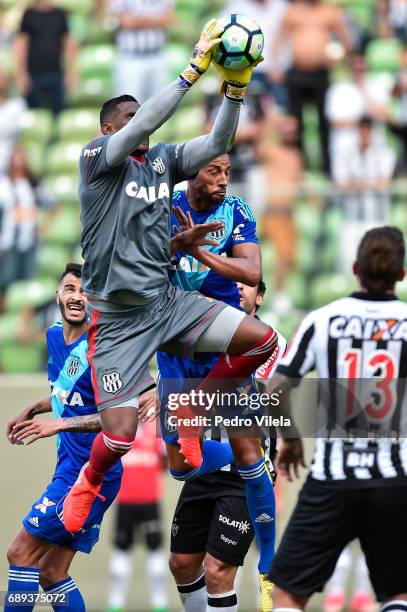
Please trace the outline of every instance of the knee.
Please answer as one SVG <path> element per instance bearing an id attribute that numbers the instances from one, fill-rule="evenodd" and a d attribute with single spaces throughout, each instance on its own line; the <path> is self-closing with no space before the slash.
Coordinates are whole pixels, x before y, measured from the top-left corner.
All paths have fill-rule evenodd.
<path id="1" fill-rule="evenodd" d="M 174 578 L 176 583 L 180 585 L 184 584 L 188 584 L 195 581 L 199 576 L 201 571 L 201 567 L 195 567 L 191 562 L 188 555 L 183 555 L 172 553 L 169 560 L 169 567 L 172 574 Z"/>
<path id="2" fill-rule="evenodd" d="M 273 592 L 273 604 L 275 608 L 290 608 L 294 609 L 303 610 L 307 604 L 308 598 L 302 597 L 297 596 L 286 591 L 276 586 Z"/>
<path id="3" fill-rule="evenodd" d="M 244 438 L 236 439 L 236 443 L 232 443 L 233 451 L 237 465 L 241 465 L 246 466 L 252 465 L 258 462 L 263 456 L 261 446 L 259 440 L 255 438 Z"/>
<path id="4" fill-rule="evenodd" d="M 153 552 L 159 549 L 162 545 L 162 535 L 160 531 L 153 531 L 155 532 L 148 533 L 146 537 L 146 543 L 148 550 Z"/>
<path id="5" fill-rule="evenodd" d="M 227 592 L 233 589 L 233 583 L 235 571 L 235 568 L 211 556 L 207 555 L 204 562 L 204 568 L 205 580 L 208 592 L 212 594 Z"/>
<path id="6" fill-rule="evenodd" d="M 16 539 L 10 546 L 7 552 L 7 556 L 8 562 L 10 566 L 31 567 L 36 567 L 39 559 L 39 555 L 34 553 L 36 551 L 29 550 L 23 543 Z"/>
<path id="7" fill-rule="evenodd" d="M 40 568 L 40 574 L 39 581 L 42 588 L 46 589 L 60 582 L 68 577 L 67 575 L 62 575 L 58 568 L 46 566 L 41 566 L 41 562 L 39 566 Z"/>

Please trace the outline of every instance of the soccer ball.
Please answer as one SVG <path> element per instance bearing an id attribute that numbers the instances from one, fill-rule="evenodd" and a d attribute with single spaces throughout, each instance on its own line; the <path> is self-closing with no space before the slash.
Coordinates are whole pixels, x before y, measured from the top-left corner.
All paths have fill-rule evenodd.
<path id="1" fill-rule="evenodd" d="M 228 69 L 235 70 L 239 70 L 247 67 L 254 63 L 261 55 L 264 44 L 264 37 L 259 25 L 255 21 L 248 17 L 236 14 L 232 14 L 218 20 L 219 25 L 224 28 L 220 43 L 213 52 L 213 59 L 220 65 Z"/>

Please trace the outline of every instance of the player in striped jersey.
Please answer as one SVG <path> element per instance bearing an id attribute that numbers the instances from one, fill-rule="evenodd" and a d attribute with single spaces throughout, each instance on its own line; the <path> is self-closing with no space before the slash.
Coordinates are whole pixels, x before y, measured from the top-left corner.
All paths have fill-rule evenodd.
<path id="1" fill-rule="evenodd" d="M 309 475 L 270 570 L 270 578 L 276 583 L 274 612 L 297 612 L 304 609 L 310 596 L 317 591 L 321 591 L 333 572 L 340 553 L 351 540 L 358 538 L 365 554 L 372 584 L 383 612 L 407 612 L 407 579 L 405 569 L 407 546 L 407 442 L 402 433 L 406 400 L 405 388 L 407 369 L 407 305 L 395 296 L 395 284 L 404 278 L 405 246 L 403 236 L 397 228 L 379 227 L 367 232 L 360 243 L 353 269 L 360 286 L 358 291 L 309 314 L 303 321 L 279 367 L 277 385 L 288 385 L 314 369 L 320 379 L 328 379 L 328 399 L 325 416 L 324 436 L 317 439 Z M 302 444 L 297 440 L 284 440 L 278 466 L 289 478 L 303 461 Z M 355 409 L 355 397 L 359 386 L 363 392 L 358 393 L 359 413 Z M 344 433 L 338 434 L 337 422 Z"/>

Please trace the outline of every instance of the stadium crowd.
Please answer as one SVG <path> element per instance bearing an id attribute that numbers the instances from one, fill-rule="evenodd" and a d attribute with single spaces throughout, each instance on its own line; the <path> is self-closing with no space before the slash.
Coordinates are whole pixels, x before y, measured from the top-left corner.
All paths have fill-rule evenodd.
<path id="1" fill-rule="evenodd" d="M 270 288 L 267 305 L 271 317 L 289 335 L 304 309 L 324 303 L 348 286 L 349 259 L 354 256 L 340 238 L 345 231 L 355 242 L 368 227 L 391 220 L 405 228 L 406 215 L 403 200 L 407 162 L 407 66 L 406 3 L 402 0 L 240 0 L 201 2 L 162 0 L 154 4 L 113 0 L 6 2 L 0 3 L 1 18 L 0 79 L 1 170 L 0 281 L 0 364 L 3 371 L 37 371 L 44 367 L 37 350 L 47 311 L 52 296 L 51 285 L 62 262 L 80 256 L 77 194 L 77 156 L 83 142 L 98 132 L 98 106 L 108 95 L 125 91 L 144 101 L 174 77 L 184 63 L 191 43 L 206 17 L 234 12 L 250 15 L 260 23 L 265 34 L 265 60 L 255 73 L 250 94 L 242 113 L 232 157 L 231 191 L 245 197 L 256 213 L 260 223 L 265 277 Z M 209 128 L 219 102 L 217 80 L 212 75 L 156 136 L 172 142 L 182 141 Z M 15 341 L 25 343 L 25 364 L 16 358 Z"/>

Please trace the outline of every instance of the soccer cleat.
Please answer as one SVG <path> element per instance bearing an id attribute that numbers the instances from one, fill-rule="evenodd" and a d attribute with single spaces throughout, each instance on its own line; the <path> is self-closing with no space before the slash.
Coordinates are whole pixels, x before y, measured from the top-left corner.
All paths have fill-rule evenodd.
<path id="1" fill-rule="evenodd" d="M 188 438 L 180 437 L 179 439 L 180 451 L 184 456 L 187 463 L 193 468 L 199 468 L 202 463 L 202 452 L 199 438 Z"/>
<path id="2" fill-rule="evenodd" d="M 375 602 L 370 593 L 366 592 L 360 592 L 354 594 L 351 601 L 350 608 L 351 612 L 375 612 L 378 610 L 378 606 Z"/>
<path id="3" fill-rule="evenodd" d="M 68 532 L 75 533 L 79 532 L 85 523 L 90 513 L 92 505 L 96 498 L 98 498 L 105 502 L 105 498 L 99 492 L 102 486 L 102 483 L 96 486 L 91 484 L 84 473 L 89 463 L 88 461 L 82 468 L 80 472 L 77 480 L 69 492 L 63 503 L 63 521 L 65 528 Z"/>
<path id="4" fill-rule="evenodd" d="M 332 593 L 327 595 L 324 601 L 324 606 L 323 608 L 324 612 L 343 612 L 345 605 L 345 594 L 340 592 Z"/>
<path id="5" fill-rule="evenodd" d="M 265 573 L 259 573 L 260 597 L 260 612 L 271 612 L 273 608 L 272 594 L 274 587 L 274 583 L 270 581 Z"/>

